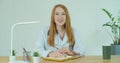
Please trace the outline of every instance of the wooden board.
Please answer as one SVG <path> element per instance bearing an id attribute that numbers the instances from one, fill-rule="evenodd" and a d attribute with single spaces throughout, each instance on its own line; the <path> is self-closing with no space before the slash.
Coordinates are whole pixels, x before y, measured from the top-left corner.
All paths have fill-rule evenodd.
<path id="1" fill-rule="evenodd" d="M 68 60 L 72 60 L 78 58 L 80 58 L 80 56 L 68 56 L 66 57 L 59 58 L 51 57 L 45 57 L 41 58 L 44 60 L 55 61 L 60 61 L 60 62 Z"/>

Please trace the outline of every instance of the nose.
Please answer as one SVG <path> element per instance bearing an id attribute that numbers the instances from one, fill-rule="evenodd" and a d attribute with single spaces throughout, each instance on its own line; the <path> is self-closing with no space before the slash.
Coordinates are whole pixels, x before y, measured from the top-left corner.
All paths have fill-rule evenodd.
<path id="1" fill-rule="evenodd" d="M 61 15 L 59 15 L 59 18 L 63 18 L 63 16 Z"/>

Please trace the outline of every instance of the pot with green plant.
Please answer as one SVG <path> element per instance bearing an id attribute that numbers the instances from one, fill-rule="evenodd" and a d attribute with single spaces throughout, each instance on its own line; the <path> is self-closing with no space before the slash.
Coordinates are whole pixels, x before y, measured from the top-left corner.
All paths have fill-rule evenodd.
<path id="1" fill-rule="evenodd" d="M 105 26 L 106 26 L 110 27 L 111 31 L 112 34 L 110 35 L 113 41 L 113 43 L 111 45 L 111 54 L 114 55 L 120 55 L 120 17 L 113 17 L 111 13 L 110 15 L 110 11 L 109 13 L 106 9 L 102 9 L 108 16 L 110 19 L 110 21 L 102 25 Z"/>
<path id="2" fill-rule="evenodd" d="M 40 56 L 38 52 L 34 52 L 33 55 L 33 63 L 39 63 L 40 61 L 40 57 L 38 56 Z"/>
<path id="3" fill-rule="evenodd" d="M 9 57 L 10 59 L 10 61 L 15 61 L 16 59 L 16 51 L 14 50 L 13 49 L 11 54 L 13 55 Z"/>

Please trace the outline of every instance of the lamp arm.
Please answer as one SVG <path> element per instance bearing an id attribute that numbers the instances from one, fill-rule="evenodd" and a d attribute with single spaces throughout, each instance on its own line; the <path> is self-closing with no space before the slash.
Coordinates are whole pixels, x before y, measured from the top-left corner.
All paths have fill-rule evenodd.
<path id="1" fill-rule="evenodd" d="M 11 30 L 11 56 L 12 56 L 13 44 L 13 33 L 14 29 L 17 25 L 21 25 L 30 24 L 39 23 L 41 21 L 34 21 L 30 22 L 19 22 L 12 25 Z"/>

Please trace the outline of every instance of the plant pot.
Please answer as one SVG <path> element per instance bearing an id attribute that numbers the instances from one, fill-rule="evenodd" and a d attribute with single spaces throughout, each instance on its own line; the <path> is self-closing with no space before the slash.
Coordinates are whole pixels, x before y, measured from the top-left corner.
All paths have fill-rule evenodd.
<path id="1" fill-rule="evenodd" d="M 120 55 L 120 45 L 116 45 L 112 44 L 111 47 L 112 51 L 111 49 L 111 54 L 114 55 Z"/>
<path id="2" fill-rule="evenodd" d="M 9 60 L 13 62 L 14 61 L 16 60 L 16 56 L 9 56 Z"/>
<path id="3" fill-rule="evenodd" d="M 33 57 L 33 63 L 39 63 L 40 61 L 40 57 Z"/>

